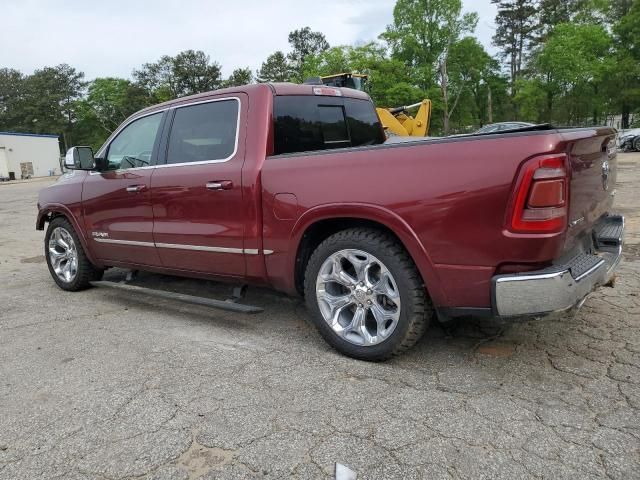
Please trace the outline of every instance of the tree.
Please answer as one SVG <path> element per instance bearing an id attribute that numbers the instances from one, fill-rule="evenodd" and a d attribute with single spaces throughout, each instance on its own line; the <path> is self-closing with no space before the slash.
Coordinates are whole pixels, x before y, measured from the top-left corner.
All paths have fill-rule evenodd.
<path id="1" fill-rule="evenodd" d="M 253 75 L 251 69 L 247 67 L 248 68 L 238 68 L 233 71 L 230 77 L 223 82 L 223 86 L 227 87 L 247 85 L 253 83 Z"/>
<path id="2" fill-rule="evenodd" d="M 411 83 L 410 69 L 400 61 L 389 58 L 385 48 L 380 44 L 372 42 L 358 47 L 348 46 L 341 46 L 333 47 L 319 54 L 308 56 L 303 66 L 304 77 L 324 76 L 342 72 L 368 74 L 368 91 L 376 105 L 388 107 L 414 103 L 424 97 L 423 93 Z"/>
<path id="3" fill-rule="evenodd" d="M 464 33 L 474 31 L 478 17 L 475 13 L 462 13 L 462 0 L 398 0 L 394 9 L 394 21 L 381 36 L 390 45 L 393 58 L 404 62 L 411 68 L 413 81 L 424 92 L 433 93 L 432 86 L 437 85 L 443 102 L 436 107 L 442 107 L 444 133 L 448 133 L 450 127 L 449 122 L 451 114 L 448 67 L 449 63 L 449 53 L 453 45 Z"/>
<path id="4" fill-rule="evenodd" d="M 637 8 L 638 3 L 637 0 L 608 0 L 603 3 L 603 7 L 615 22 L 620 21 L 624 17 L 629 14 L 629 13 L 634 5 Z"/>
<path id="5" fill-rule="evenodd" d="M 2 68 L 0 71 L 0 130 L 9 130 L 16 129 L 16 126 L 22 123 L 20 104 L 24 90 L 25 77 L 22 73 L 14 69 Z"/>
<path id="6" fill-rule="evenodd" d="M 133 113 L 149 105 L 151 102 L 146 93 L 140 86 L 134 84 L 128 80 L 109 77 L 107 78 L 98 78 L 89 84 L 87 97 L 84 101 L 93 111 L 102 128 L 109 134 L 118 127 L 118 125 Z"/>
<path id="7" fill-rule="evenodd" d="M 83 93 L 86 84 L 83 80 L 84 73 L 76 71 L 76 69 L 66 64 L 62 64 L 55 67 L 46 67 L 36 71 L 25 79 L 23 95 L 20 102 L 21 118 L 20 130 L 38 133 L 57 133 L 63 136 L 64 146 L 69 148 L 73 143 L 72 133 L 76 117 L 76 105 Z"/>
<path id="8" fill-rule="evenodd" d="M 620 0 L 613 0 L 613 11 L 621 17 L 614 27 L 614 38 L 617 49 L 615 60 L 616 67 L 610 78 L 610 85 L 614 88 L 613 95 L 622 114 L 621 128 L 625 129 L 630 127 L 630 115 L 633 109 L 640 107 L 640 1 Z"/>
<path id="9" fill-rule="evenodd" d="M 530 47 L 535 34 L 537 9 L 534 0 L 490 0 L 499 7 L 496 19 L 496 32 L 493 38 L 494 44 L 502 49 L 501 57 L 507 60 L 510 72 L 512 97 L 517 95 L 517 81 L 521 77 L 525 53 Z"/>
<path id="10" fill-rule="evenodd" d="M 293 74 L 293 79 L 300 83 L 304 81 L 303 74 L 303 66 L 305 61 L 308 56 L 316 55 L 329 49 L 330 46 L 325 37 L 321 32 L 314 32 L 308 26 L 289 33 L 288 41 L 292 49 L 287 57 Z"/>
<path id="11" fill-rule="evenodd" d="M 450 119 L 455 117 L 459 126 L 490 123 L 493 115 L 493 97 L 495 93 L 497 104 L 501 104 L 504 97 L 504 82 L 500 88 L 498 80 L 500 76 L 498 64 L 486 51 L 476 38 L 467 36 L 452 44 L 448 54 L 448 89 L 452 103 L 446 112 Z"/>
<path id="12" fill-rule="evenodd" d="M 569 23 L 578 12 L 584 12 L 588 6 L 589 0 L 540 0 L 538 9 L 539 11 L 539 23 L 538 27 L 542 39 L 546 38 L 555 25 L 563 23 Z"/>
<path id="13" fill-rule="evenodd" d="M 391 48 L 393 58 L 403 61 L 413 70 L 416 83 L 421 89 L 426 90 L 435 84 L 441 56 L 451 43 L 452 29 L 457 29 L 463 25 L 470 25 L 476 22 L 477 14 L 466 14 L 460 18 L 461 6 L 461 0 L 398 0 L 395 6 L 393 14 L 394 21 L 380 37 L 388 43 Z"/>
<path id="14" fill-rule="evenodd" d="M 291 68 L 286 57 L 282 51 L 276 51 L 267 58 L 265 62 L 263 62 L 261 68 L 256 73 L 257 81 L 261 83 L 270 82 L 288 82 L 291 78 Z"/>
<path id="15" fill-rule="evenodd" d="M 201 51 L 186 50 L 173 57 L 165 55 L 156 62 L 144 64 L 140 70 L 134 70 L 133 76 L 138 84 L 149 92 L 159 101 L 163 101 L 188 95 L 214 90 L 220 87 L 222 83 L 221 74 L 221 66 L 216 62 L 211 62 L 210 57 Z"/>
<path id="16" fill-rule="evenodd" d="M 602 98 L 603 83 L 611 66 L 610 59 L 612 40 L 605 28 L 599 25 L 570 23 L 557 25 L 545 44 L 532 60 L 532 78 L 520 83 L 527 96 L 539 99 L 544 95 L 544 100 L 536 105 L 523 95 L 518 95 L 517 100 L 519 104 L 528 104 L 542 113 L 539 119 L 549 122 L 556 120 L 566 124 L 585 124 L 590 117 L 592 123 L 599 123 L 606 100 Z"/>
<path id="17" fill-rule="evenodd" d="M 439 80 L 443 103 L 443 124 L 444 134 L 448 136 L 450 129 L 450 119 L 458 104 L 466 80 L 464 72 L 469 72 L 468 66 L 464 64 L 465 58 L 470 59 L 464 51 L 466 47 L 472 51 L 476 51 L 484 52 L 484 49 L 473 39 L 469 38 L 462 47 L 458 46 L 462 43 L 457 41 L 463 33 L 474 31 L 478 20 L 477 14 L 466 14 L 461 17 L 461 5 L 458 1 L 459 6 L 457 10 L 453 10 L 448 20 L 447 30 L 448 36 L 447 43 L 439 61 Z M 450 102 L 450 92 L 449 88 L 451 79 L 449 72 L 450 60 L 452 51 L 461 53 L 452 57 L 458 61 L 451 62 L 452 66 L 458 66 L 459 78 L 458 92 L 452 105 Z"/>

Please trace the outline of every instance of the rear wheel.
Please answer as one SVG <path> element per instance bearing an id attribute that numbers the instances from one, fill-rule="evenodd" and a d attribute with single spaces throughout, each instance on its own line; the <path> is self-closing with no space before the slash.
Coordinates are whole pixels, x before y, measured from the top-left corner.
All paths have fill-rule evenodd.
<path id="1" fill-rule="evenodd" d="M 56 217 L 50 223 L 45 238 L 45 255 L 51 276 L 60 288 L 70 291 L 76 291 L 88 288 L 91 281 L 101 280 L 104 271 L 94 266 L 88 259 L 83 249 L 76 232 L 68 220 L 63 217 Z"/>
<path id="2" fill-rule="evenodd" d="M 633 147 L 635 151 L 640 152 L 640 135 L 633 140 Z"/>
<path id="3" fill-rule="evenodd" d="M 333 235 L 319 245 L 310 258 L 305 275 L 305 294 L 308 307 L 313 313 L 316 325 L 325 340 L 337 350 L 346 355 L 363 360 L 380 361 L 402 353 L 414 345 L 425 332 L 432 313 L 423 283 L 412 260 L 402 246 L 388 234 L 374 229 L 357 228 L 343 231 Z"/>

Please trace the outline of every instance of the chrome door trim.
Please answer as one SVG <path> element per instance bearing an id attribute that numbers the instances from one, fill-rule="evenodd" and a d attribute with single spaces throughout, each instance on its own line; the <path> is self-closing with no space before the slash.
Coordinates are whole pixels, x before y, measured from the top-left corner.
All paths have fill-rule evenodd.
<path id="1" fill-rule="evenodd" d="M 135 241 L 110 239 L 106 238 L 95 238 L 94 236 L 93 240 L 99 243 L 105 243 L 122 245 L 139 246 L 173 249 L 197 251 L 202 251 L 220 253 L 240 254 L 251 255 L 258 255 L 261 253 L 268 256 L 274 252 L 271 250 L 247 249 L 237 248 L 204 246 L 184 244 L 180 244 L 158 243 Z"/>
<path id="2" fill-rule="evenodd" d="M 246 253 L 244 249 L 239 248 L 217 247 L 203 246 L 182 244 L 155 243 L 156 247 L 161 248 L 174 249 L 189 250 L 202 251 L 222 253 L 228 253 L 241 254 Z"/>
<path id="3" fill-rule="evenodd" d="M 151 247 L 155 247 L 155 244 L 151 242 L 134 241 L 126 240 L 121 240 L 102 238 L 93 238 L 96 242 L 101 243 L 117 244 L 124 245 L 138 246 Z"/>

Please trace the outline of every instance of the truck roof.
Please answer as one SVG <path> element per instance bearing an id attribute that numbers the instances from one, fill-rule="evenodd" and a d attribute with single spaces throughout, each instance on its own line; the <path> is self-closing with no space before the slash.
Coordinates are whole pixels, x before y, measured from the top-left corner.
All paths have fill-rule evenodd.
<path id="1" fill-rule="evenodd" d="M 346 88 L 328 87 L 324 87 L 316 85 L 303 85 L 283 82 L 281 83 L 263 83 L 246 85 L 215 90 L 178 98 L 148 107 L 133 114 L 132 117 L 137 116 L 144 112 L 149 112 L 158 109 L 164 109 L 171 106 L 201 99 L 214 95 L 258 92 L 266 89 L 270 89 L 274 95 L 284 96 L 287 95 L 314 95 L 314 88 L 327 88 L 333 90 L 339 90 L 342 97 L 362 99 L 370 99 L 366 93 L 357 90 Z"/>

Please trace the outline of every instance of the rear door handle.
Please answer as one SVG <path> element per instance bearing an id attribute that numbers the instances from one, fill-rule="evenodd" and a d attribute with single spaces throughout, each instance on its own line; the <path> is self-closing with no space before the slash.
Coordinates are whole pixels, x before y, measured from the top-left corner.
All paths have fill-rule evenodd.
<path id="1" fill-rule="evenodd" d="M 207 182 L 206 184 L 206 188 L 210 190 L 228 190 L 232 188 L 233 186 L 233 182 L 229 180 L 220 180 L 222 181 L 217 181 Z"/>
<path id="2" fill-rule="evenodd" d="M 129 193 L 136 193 L 144 191 L 146 189 L 146 185 L 134 185 L 126 187 L 126 191 Z"/>

